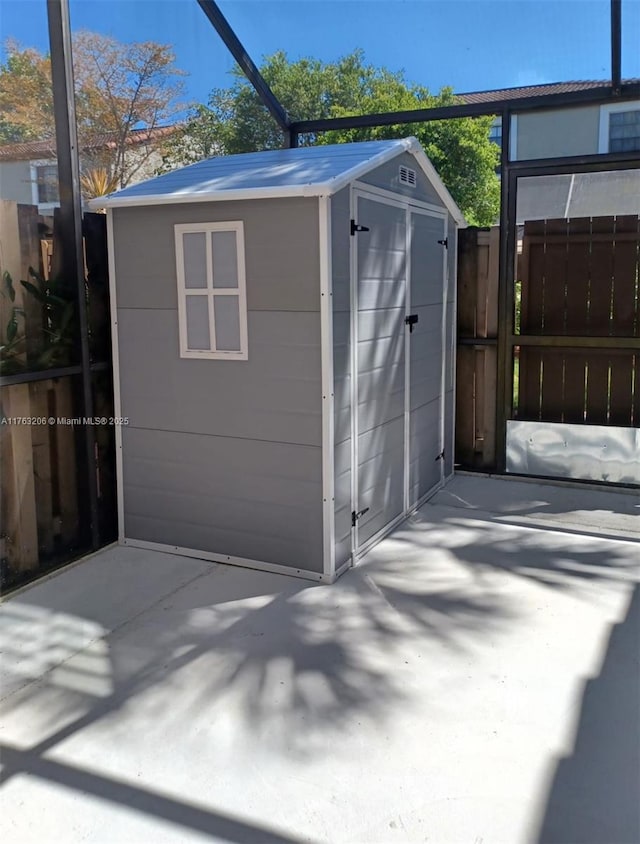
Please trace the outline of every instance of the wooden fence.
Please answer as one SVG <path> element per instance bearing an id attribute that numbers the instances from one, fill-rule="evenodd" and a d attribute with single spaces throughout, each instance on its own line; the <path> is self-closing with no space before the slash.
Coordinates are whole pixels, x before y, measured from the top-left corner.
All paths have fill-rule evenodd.
<path id="1" fill-rule="evenodd" d="M 520 334 L 535 336 L 544 346 L 521 345 L 519 352 L 519 378 L 516 411 L 518 419 L 623 426 L 639 425 L 640 421 L 640 385 L 638 381 L 639 354 L 623 342 L 640 337 L 638 278 L 639 217 L 619 216 L 538 221 L 526 222 L 517 273 L 521 284 Z"/>
<path id="2" fill-rule="evenodd" d="M 457 384 L 456 391 L 456 462 L 468 468 L 493 469 L 496 457 L 496 400 L 497 376 L 498 282 L 499 228 L 481 229 L 471 227 L 459 231 L 458 280 L 457 298 L 458 306 Z"/>
<path id="3" fill-rule="evenodd" d="M 51 350 L 51 336 L 57 327 L 41 297 L 57 292 L 52 279 L 56 272 L 57 245 L 50 218 L 41 218 L 36 207 L 0 200 L 0 266 L 2 289 L 0 300 L 0 341 L 2 348 L 2 423 L 0 430 L 0 578 L 4 587 L 17 584 L 35 573 L 71 558 L 84 551 L 88 534 L 86 470 L 82 425 L 48 423 L 49 418 L 76 419 L 83 416 L 80 360 L 74 327 L 60 345 L 71 349 L 60 356 L 56 347 L 49 362 L 42 350 Z M 92 374 L 97 415 L 112 415 L 105 225 L 98 215 L 87 215 L 85 244 L 88 285 L 87 296 L 91 343 L 96 372 Z M 115 482 L 113 464 L 113 431 L 97 430 L 96 460 L 100 468 L 102 515 L 105 541 L 111 540 L 115 523 Z M 22 283 L 23 280 L 42 290 L 37 296 Z M 73 311 L 77 314 L 77 294 L 69 294 Z M 42 285 L 30 272 L 31 267 L 42 280 Z"/>
<path id="4" fill-rule="evenodd" d="M 640 421 L 640 221 L 638 216 L 615 216 L 525 222 L 517 244 L 514 327 L 514 358 L 505 364 L 513 369 L 513 396 L 511 419 L 639 427 Z M 496 419 L 499 332 L 507 329 L 498 325 L 498 277 L 499 229 L 469 229 L 460 231 L 458 263 L 458 306 L 456 463 L 466 468 L 494 470 L 497 456 Z"/>

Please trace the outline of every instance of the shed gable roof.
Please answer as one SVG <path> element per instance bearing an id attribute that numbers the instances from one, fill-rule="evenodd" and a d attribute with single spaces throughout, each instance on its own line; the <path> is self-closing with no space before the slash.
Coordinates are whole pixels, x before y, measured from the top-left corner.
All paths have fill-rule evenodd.
<path id="1" fill-rule="evenodd" d="M 210 158 L 126 188 L 111 195 L 93 200 L 90 205 L 97 208 L 208 201 L 297 196 L 329 196 L 352 181 L 404 152 L 412 153 L 448 209 L 458 222 L 464 222 L 461 213 L 415 138 L 397 140 L 374 141 L 276 150 Z"/>

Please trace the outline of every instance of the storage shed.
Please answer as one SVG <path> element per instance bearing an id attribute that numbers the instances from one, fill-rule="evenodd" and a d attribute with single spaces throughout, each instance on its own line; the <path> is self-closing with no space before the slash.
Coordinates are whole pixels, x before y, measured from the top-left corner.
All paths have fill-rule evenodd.
<path id="1" fill-rule="evenodd" d="M 456 232 L 464 219 L 417 141 L 409 139 L 290 149 L 213 158 L 127 188 L 92 204 L 107 208 L 113 324 L 116 414 L 126 421 L 117 430 L 120 542 L 126 544 L 331 582 L 444 483 L 453 471 Z"/>

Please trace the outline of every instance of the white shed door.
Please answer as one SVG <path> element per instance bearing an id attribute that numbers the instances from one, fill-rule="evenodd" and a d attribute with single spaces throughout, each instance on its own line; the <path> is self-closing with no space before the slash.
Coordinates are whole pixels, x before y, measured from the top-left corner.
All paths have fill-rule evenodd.
<path id="1" fill-rule="evenodd" d="M 446 234 L 444 217 L 412 209 L 410 215 L 410 311 L 419 318 L 410 337 L 409 386 L 409 451 L 408 504 L 413 506 L 444 480 L 444 406 L 443 402 L 444 374 L 443 367 L 444 353 L 444 305 L 446 274 L 446 251 L 443 245 Z"/>
<path id="2" fill-rule="evenodd" d="M 443 476 L 444 411 L 443 402 L 444 371 L 443 366 L 444 309 L 446 276 L 446 224 L 443 215 L 355 192 L 352 206 L 358 231 L 353 235 L 352 328 L 353 414 L 352 419 L 353 465 L 357 468 L 352 477 L 354 554 L 361 553 L 382 532 L 441 483 Z"/>
<path id="3" fill-rule="evenodd" d="M 407 250 L 406 209 L 356 194 L 355 211 L 357 224 L 369 230 L 354 234 L 355 263 L 356 267 L 353 309 L 354 335 L 352 339 L 355 356 L 353 370 L 356 374 L 354 419 L 356 451 L 354 550 L 358 550 L 404 511 L 406 478 L 405 461 L 406 444 L 405 405 L 406 392 L 405 337 L 407 330 L 405 325 L 407 292 Z"/>

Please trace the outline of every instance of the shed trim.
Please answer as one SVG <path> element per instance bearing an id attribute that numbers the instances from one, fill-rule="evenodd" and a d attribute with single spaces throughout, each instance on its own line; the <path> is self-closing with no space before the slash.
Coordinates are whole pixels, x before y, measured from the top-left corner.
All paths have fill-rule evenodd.
<path id="1" fill-rule="evenodd" d="M 334 423 L 334 373 L 333 350 L 333 324 L 331 258 L 331 202 L 329 197 L 320 197 L 318 202 L 319 226 L 321 353 L 322 412 L 322 477 L 323 499 L 323 573 L 332 579 L 335 575 L 335 488 Z"/>
<path id="2" fill-rule="evenodd" d="M 114 392 L 114 414 L 116 418 L 122 418 L 121 386 L 120 379 L 119 348 L 116 287 L 115 250 L 113 219 L 113 210 L 109 208 L 106 215 L 108 270 L 109 282 L 112 347 L 112 361 Z M 124 487 L 123 474 L 124 470 L 123 459 L 122 428 L 119 424 L 115 426 L 116 488 L 118 527 L 118 541 L 121 545 L 124 541 Z"/>
<path id="3" fill-rule="evenodd" d="M 154 550 L 197 559 L 245 568 L 253 569 L 320 582 L 331 583 L 334 578 L 318 572 L 275 564 L 267 562 L 194 549 L 162 543 L 126 538 L 120 544 L 130 547 L 134 547 L 149 550 Z"/>
<path id="4" fill-rule="evenodd" d="M 435 216 L 446 217 L 447 213 L 447 209 L 407 195 L 396 193 L 387 189 L 372 185 L 368 183 L 357 180 L 353 182 L 353 186 L 358 192 L 371 194 L 377 197 L 385 198 L 392 201 L 396 205 L 408 206 L 426 211 Z"/>
<path id="5" fill-rule="evenodd" d="M 466 227 L 467 223 L 462 213 L 453 199 L 450 193 L 439 176 L 433 165 L 424 152 L 418 140 L 414 137 L 410 138 L 411 144 L 409 151 L 415 158 L 441 199 L 444 205 L 458 225 L 460 227 Z"/>
<path id="6" fill-rule="evenodd" d="M 220 221 L 196 223 L 175 224 L 174 229 L 178 302 L 179 349 L 181 358 L 235 361 L 248 359 L 248 337 L 244 227 L 243 221 Z M 234 232 L 236 251 L 236 287 L 216 287 L 213 272 L 213 261 L 211 235 L 218 232 Z M 237 299 L 238 312 L 239 350 L 225 350 L 218 347 L 215 312 L 217 305 L 216 298 L 228 295 Z M 205 234 L 206 265 L 205 270 L 205 287 L 187 288 L 185 269 L 184 234 Z M 207 305 L 210 349 L 190 349 L 188 341 L 187 299 L 194 296 L 205 298 Z"/>

